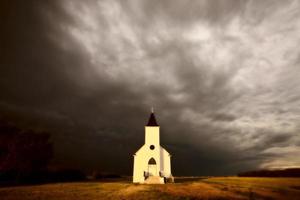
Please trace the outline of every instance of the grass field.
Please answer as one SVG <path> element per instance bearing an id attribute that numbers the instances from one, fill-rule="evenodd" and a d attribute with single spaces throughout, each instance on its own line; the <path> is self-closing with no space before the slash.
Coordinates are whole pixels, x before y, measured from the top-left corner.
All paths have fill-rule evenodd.
<path id="1" fill-rule="evenodd" d="M 69 199 L 74 200 L 99 200 L 103 199 L 114 200 L 145 200 L 158 199 L 169 200 L 207 199 L 222 200 L 228 199 L 232 200 L 239 199 L 248 199 L 252 200 L 265 199 L 300 200 L 300 178 L 249 178 L 227 177 L 215 177 L 211 178 L 179 178 L 175 179 L 176 183 L 163 185 L 143 185 L 133 184 L 128 181 L 123 180 L 112 182 L 90 182 L 60 183 L 29 186 L 5 187 L 0 188 L 0 200 L 65 200 Z"/>

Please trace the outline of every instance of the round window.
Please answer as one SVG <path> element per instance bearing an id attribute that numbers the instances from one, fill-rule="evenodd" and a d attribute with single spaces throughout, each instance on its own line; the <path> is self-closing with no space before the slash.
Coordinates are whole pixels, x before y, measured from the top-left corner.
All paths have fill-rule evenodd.
<path id="1" fill-rule="evenodd" d="M 155 146 L 154 145 L 150 145 L 150 149 L 153 150 L 154 150 Z"/>

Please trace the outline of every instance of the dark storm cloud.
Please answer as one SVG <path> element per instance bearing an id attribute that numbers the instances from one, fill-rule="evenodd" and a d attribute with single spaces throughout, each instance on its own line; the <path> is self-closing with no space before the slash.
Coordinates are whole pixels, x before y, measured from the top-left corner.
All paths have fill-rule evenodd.
<path id="1" fill-rule="evenodd" d="M 300 152 L 299 144 L 300 88 L 299 51 L 297 45 L 300 41 L 299 13 L 299 1 L 240 1 L 236 0 L 202 1 L 77 1 L 65 0 L 63 1 L 31 1 L 17 2 L 2 1 L 1 8 L 0 110 L 2 117 L 26 127 L 45 129 L 53 133 L 56 150 L 55 162 L 90 169 L 98 169 L 130 174 L 132 169 L 132 155 L 144 141 L 144 128 L 151 106 L 155 108 L 161 128 L 162 145 L 168 149 L 173 156 L 172 162 L 175 175 L 186 174 L 228 174 L 259 167 L 276 167 L 299 166 L 300 162 L 290 158 Z M 180 163 L 191 163 L 188 167 Z"/>

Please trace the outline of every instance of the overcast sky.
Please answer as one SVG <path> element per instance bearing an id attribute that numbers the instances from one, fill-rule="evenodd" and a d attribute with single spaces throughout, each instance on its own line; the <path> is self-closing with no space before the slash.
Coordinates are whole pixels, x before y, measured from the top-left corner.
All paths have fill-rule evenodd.
<path id="1" fill-rule="evenodd" d="M 161 128 L 161 143 L 172 155 L 172 169 L 174 175 L 225 175 L 258 168 L 300 167 L 300 0 L 185 0 L 106 0 L 82 0 L 4 1 L 0 3 L 0 113 L 2 119 L 10 121 L 26 128 L 32 128 L 51 132 L 55 148 L 54 164 L 126 174 L 132 174 L 133 155 L 144 142 L 144 127 L 148 119 L 152 105 Z"/>

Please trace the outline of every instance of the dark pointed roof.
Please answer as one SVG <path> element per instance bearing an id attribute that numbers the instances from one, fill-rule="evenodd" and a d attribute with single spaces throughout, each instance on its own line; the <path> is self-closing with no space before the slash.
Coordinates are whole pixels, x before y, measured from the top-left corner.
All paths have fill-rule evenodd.
<path id="1" fill-rule="evenodd" d="M 150 116 L 149 120 L 146 126 L 159 126 L 156 121 L 156 119 L 154 113 L 152 112 Z"/>

